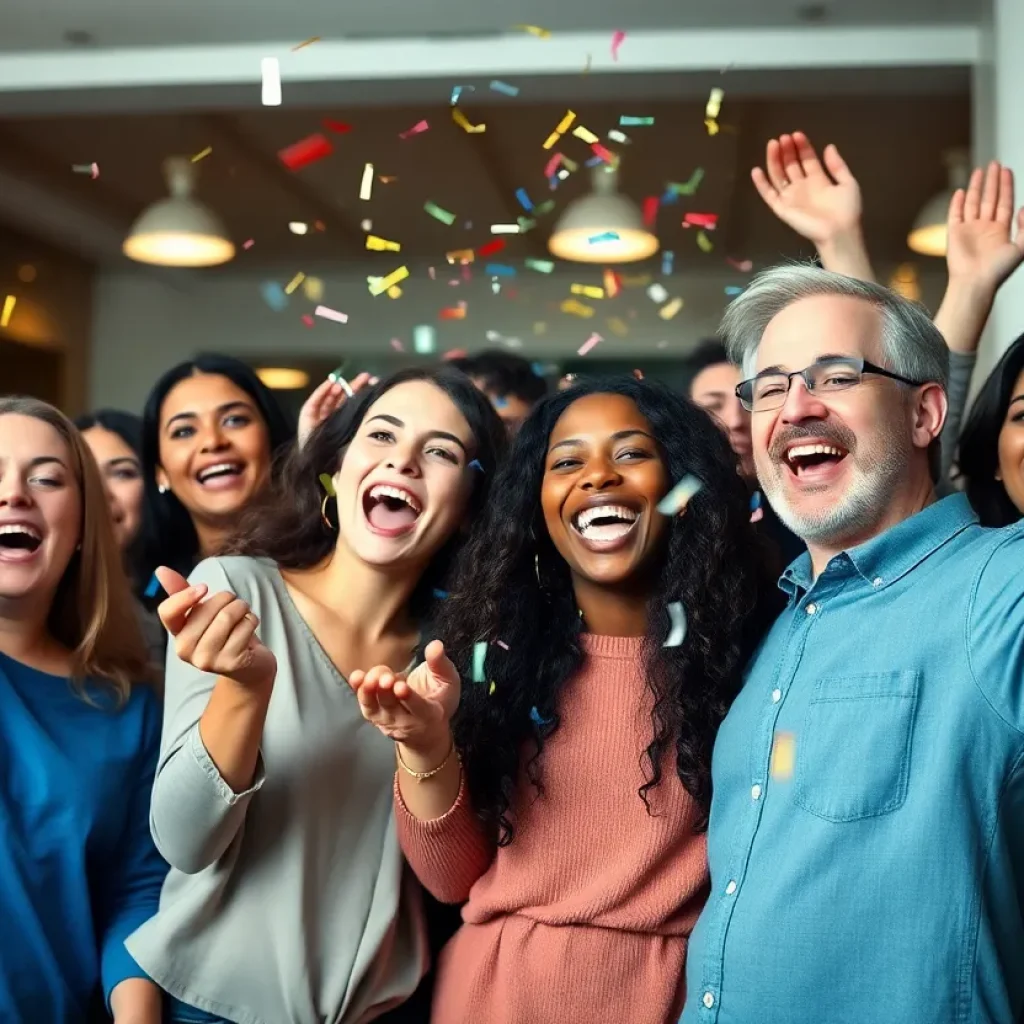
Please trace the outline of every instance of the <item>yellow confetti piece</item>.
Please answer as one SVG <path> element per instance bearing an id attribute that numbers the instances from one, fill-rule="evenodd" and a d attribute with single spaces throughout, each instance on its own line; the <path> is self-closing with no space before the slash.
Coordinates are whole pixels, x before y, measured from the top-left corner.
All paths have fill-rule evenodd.
<path id="1" fill-rule="evenodd" d="M 313 44 L 314 43 L 320 41 L 321 37 L 315 36 L 307 39 L 292 47 L 292 53 Z"/>
<path id="2" fill-rule="evenodd" d="M 720 129 L 718 122 L 712 119 L 705 119 L 704 123 L 708 133 L 708 135 L 713 137 L 719 133 Z"/>
<path id="3" fill-rule="evenodd" d="M 486 125 L 482 123 L 474 126 L 457 106 L 452 108 L 452 117 L 454 122 L 470 134 L 482 133 L 486 131 Z"/>
<path id="4" fill-rule="evenodd" d="M 8 294 L 5 298 L 2 310 L 0 313 L 0 327 L 6 328 L 9 324 L 14 311 L 17 300 L 16 295 Z"/>
<path id="5" fill-rule="evenodd" d="M 683 308 L 684 302 L 683 298 L 676 297 L 659 309 L 659 316 L 666 321 L 671 319 Z"/>
<path id="6" fill-rule="evenodd" d="M 628 326 L 620 317 L 613 317 L 608 319 L 607 324 L 610 330 L 617 335 L 621 337 L 627 336 L 629 332 Z"/>
<path id="7" fill-rule="evenodd" d="M 544 143 L 542 149 L 549 150 L 557 143 L 561 136 L 558 132 L 552 132 Z"/>
<path id="8" fill-rule="evenodd" d="M 304 295 L 311 301 L 318 302 L 323 298 L 324 286 L 322 280 L 316 277 L 306 277 L 302 284 Z"/>
<path id="9" fill-rule="evenodd" d="M 290 295 L 294 292 L 305 279 L 306 275 L 302 272 L 298 272 L 288 284 L 284 287 L 285 294 Z"/>
<path id="10" fill-rule="evenodd" d="M 467 264 L 475 261 L 475 253 L 473 249 L 463 249 L 459 250 L 454 250 L 446 253 L 446 259 L 449 264 L 456 264 L 454 263 Z"/>
<path id="11" fill-rule="evenodd" d="M 575 112 L 574 112 L 569 109 L 555 130 L 560 134 L 564 134 L 574 121 L 576 116 Z"/>
<path id="12" fill-rule="evenodd" d="M 574 283 L 570 287 L 571 294 L 580 295 L 594 299 L 601 299 L 605 297 L 604 289 L 600 287 Z"/>
<path id="13" fill-rule="evenodd" d="M 721 105 L 724 98 L 724 91 L 719 87 L 713 87 L 710 91 L 709 97 L 706 103 L 705 114 L 706 119 L 717 120 L 721 109 Z"/>
<path id="14" fill-rule="evenodd" d="M 513 30 L 520 30 L 532 35 L 537 38 L 544 39 L 550 39 L 552 34 L 551 31 L 536 25 L 531 25 L 521 24 L 513 26 Z"/>
<path id="15" fill-rule="evenodd" d="M 371 200 L 374 175 L 374 167 L 372 163 L 366 163 L 365 165 L 360 187 L 359 196 L 360 200 L 367 201 Z"/>
<path id="16" fill-rule="evenodd" d="M 630 288 L 637 287 L 646 287 L 651 281 L 651 274 L 641 274 L 643 275 L 623 276 L 621 279 L 622 286 Z"/>
<path id="17" fill-rule="evenodd" d="M 393 241 L 372 234 L 367 236 L 366 241 L 366 249 L 374 251 L 392 251 L 397 252 L 401 251 L 401 243 Z"/>
<path id="18" fill-rule="evenodd" d="M 401 297 L 403 293 L 402 288 L 394 284 L 392 287 L 388 288 L 387 293 L 388 297 L 392 299 L 397 299 Z"/>
<path id="19" fill-rule="evenodd" d="M 770 773 L 773 778 L 782 781 L 792 779 L 795 768 L 795 753 L 796 741 L 794 733 L 782 732 L 777 732 L 774 737 L 770 766 Z"/>
<path id="20" fill-rule="evenodd" d="M 370 294 L 376 296 L 386 292 L 395 285 L 409 276 L 409 271 L 407 267 L 403 265 L 386 277 L 372 281 L 369 286 Z"/>
<path id="21" fill-rule="evenodd" d="M 709 253 L 714 250 L 714 245 L 704 230 L 699 230 L 696 237 L 698 247 L 705 253 Z"/>
<path id="22" fill-rule="evenodd" d="M 489 695 L 493 695 L 496 690 L 496 683 L 492 680 L 490 683 L 489 691 Z"/>
<path id="23" fill-rule="evenodd" d="M 574 299 L 567 299 L 562 302 L 560 307 L 562 312 L 584 318 L 589 318 L 593 316 L 595 312 L 594 308 L 586 305 Z"/>
<path id="24" fill-rule="evenodd" d="M 191 157 L 191 162 L 196 163 L 208 156 L 213 152 L 212 146 L 208 146 L 198 153 Z"/>
<path id="25" fill-rule="evenodd" d="M 599 137 L 584 126 L 579 124 L 572 132 L 573 136 L 580 139 L 589 145 L 599 141 Z"/>

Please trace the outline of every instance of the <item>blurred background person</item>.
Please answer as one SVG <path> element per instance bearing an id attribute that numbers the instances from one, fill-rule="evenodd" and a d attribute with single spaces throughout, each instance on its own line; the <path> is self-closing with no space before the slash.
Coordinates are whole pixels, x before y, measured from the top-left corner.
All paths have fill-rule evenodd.
<path id="1" fill-rule="evenodd" d="M 468 374 L 474 382 L 489 398 L 511 434 L 515 434 L 533 407 L 547 392 L 547 383 L 543 376 L 539 375 L 530 361 L 511 353 L 499 350 L 485 350 L 475 355 L 455 357 L 447 360 L 448 365 L 452 365 Z"/>
<path id="2" fill-rule="evenodd" d="M 160 992 L 125 951 L 124 939 L 156 910 L 166 868 L 149 836 L 149 804 L 159 743 L 160 709 L 152 691 L 143 685 L 149 668 L 100 477 L 77 429 L 56 409 L 31 398 L 0 398 L 0 815 L 0 918 L 7 926 L 0 935 L 0 1020 L 84 1024 L 101 992 L 117 1024 L 160 1024 Z"/>

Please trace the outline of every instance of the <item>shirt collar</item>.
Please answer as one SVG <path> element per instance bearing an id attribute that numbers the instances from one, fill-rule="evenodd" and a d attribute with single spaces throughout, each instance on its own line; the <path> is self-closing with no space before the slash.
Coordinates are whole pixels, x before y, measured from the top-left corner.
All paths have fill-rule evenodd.
<path id="1" fill-rule="evenodd" d="M 978 521 L 966 495 L 956 494 L 936 502 L 881 534 L 856 547 L 835 556 L 849 562 L 864 579 L 877 589 L 881 589 L 902 577 L 960 532 Z M 799 590 L 809 591 L 813 583 L 810 554 L 805 552 L 786 569 L 779 581 L 780 588 L 792 598 Z"/>

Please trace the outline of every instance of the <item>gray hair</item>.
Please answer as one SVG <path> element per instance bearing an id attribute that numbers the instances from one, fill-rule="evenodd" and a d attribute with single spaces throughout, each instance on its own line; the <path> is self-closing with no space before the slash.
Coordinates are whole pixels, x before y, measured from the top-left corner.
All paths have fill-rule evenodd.
<path id="1" fill-rule="evenodd" d="M 949 376 L 949 358 L 947 344 L 923 307 L 900 296 L 883 286 L 823 270 L 814 265 L 792 264 L 769 269 L 757 275 L 749 287 L 728 306 L 719 330 L 731 359 L 742 367 L 746 376 L 753 376 L 757 349 L 767 326 L 776 315 L 795 302 L 808 297 L 830 295 L 851 297 L 868 302 L 878 310 L 882 320 L 882 347 L 887 368 L 912 381 L 938 383 L 946 390 Z"/>

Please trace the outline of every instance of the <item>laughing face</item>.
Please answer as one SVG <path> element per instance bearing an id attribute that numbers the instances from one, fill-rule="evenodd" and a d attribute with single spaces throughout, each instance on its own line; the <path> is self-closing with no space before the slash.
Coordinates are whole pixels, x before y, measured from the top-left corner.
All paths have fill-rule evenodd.
<path id="1" fill-rule="evenodd" d="M 631 399 L 615 394 L 592 394 L 577 400 L 560 416 L 550 436 L 540 499 L 547 529 L 554 545 L 576 578 L 607 587 L 629 583 L 646 568 L 665 534 L 668 521 L 655 510 L 669 486 L 666 470 L 650 426 Z"/>
<path id="2" fill-rule="evenodd" d="M 49 604 L 80 540 L 82 507 L 81 490 L 72 467 L 72 457 L 64 440 L 52 426 L 34 417 L 15 414 L 0 415 L 0 606 L 32 597 Z"/>
<path id="3" fill-rule="evenodd" d="M 169 391 L 163 402 L 160 417 L 158 484 L 169 488 L 196 522 L 220 525 L 235 518 L 263 486 L 269 475 L 271 458 L 268 430 L 250 395 L 222 375 L 198 373 L 182 380 Z"/>
<path id="4" fill-rule="evenodd" d="M 915 454 L 914 403 L 895 381 L 868 374 L 858 386 L 824 395 L 809 392 L 800 378 L 794 378 L 782 408 L 752 413 L 752 435 L 758 480 L 776 512 L 788 527 L 809 543 L 850 545 L 870 537 L 886 519 Z M 879 313 L 869 304 L 856 298 L 828 295 L 797 300 L 775 316 L 766 328 L 757 352 L 756 373 L 773 366 L 784 372 L 797 371 L 829 357 L 854 356 L 884 367 Z"/>
<path id="5" fill-rule="evenodd" d="M 425 565 L 453 534 L 461 523 L 473 485 L 471 463 L 475 457 L 475 439 L 463 415 L 446 393 L 430 382 L 411 380 L 385 391 L 368 409 L 333 478 L 337 500 L 339 541 L 366 563 L 382 567 L 398 564 Z"/>

